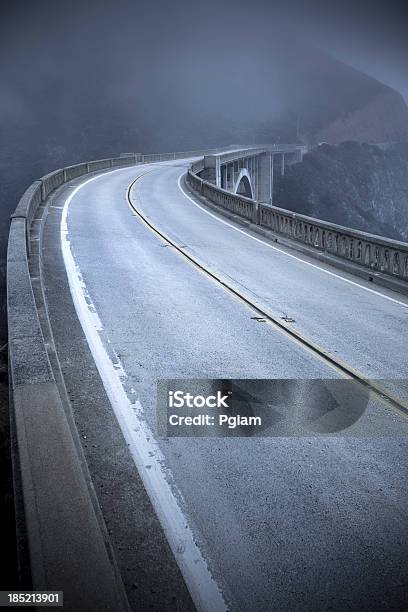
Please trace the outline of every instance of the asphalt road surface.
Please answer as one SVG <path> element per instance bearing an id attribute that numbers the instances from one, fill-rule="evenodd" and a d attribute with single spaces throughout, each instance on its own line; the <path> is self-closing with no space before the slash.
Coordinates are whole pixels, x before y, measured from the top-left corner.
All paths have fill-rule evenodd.
<path id="1" fill-rule="evenodd" d="M 180 246 L 241 293 L 269 310 L 277 318 L 292 318 L 292 327 L 369 378 L 378 379 L 400 397 L 407 399 L 408 302 L 401 295 L 382 289 L 255 235 L 193 202 L 182 178 L 189 162 L 181 161 L 116 170 L 62 191 L 53 203 L 48 228 L 61 219 L 61 243 L 68 280 L 62 271 L 58 276 L 58 289 L 69 287 L 77 313 L 108 396 L 135 462 L 127 472 L 127 480 L 141 476 L 196 605 L 209 610 L 228 608 L 241 611 L 290 610 L 400 610 L 407 605 L 408 420 L 371 394 L 362 417 L 339 436 L 162 438 L 157 435 L 156 382 L 160 379 L 339 379 L 340 373 L 274 327 L 256 320 L 254 311 L 185 259 L 143 223 L 135 210 L 140 212 Z M 52 270 L 60 245 L 45 240 L 45 278 L 56 342 L 79 322 L 59 308 Z M 86 367 L 75 359 L 61 340 L 61 359 L 67 366 L 66 388 L 75 387 L 74 371 Z M 123 525 L 130 521 L 123 504 Z M 93 377 L 86 381 L 91 398 Z M 124 536 L 131 556 L 133 542 Z M 87 412 L 83 401 L 75 410 Z M 109 448 L 103 462 L 109 463 Z M 93 470 L 102 469 L 96 460 Z"/>

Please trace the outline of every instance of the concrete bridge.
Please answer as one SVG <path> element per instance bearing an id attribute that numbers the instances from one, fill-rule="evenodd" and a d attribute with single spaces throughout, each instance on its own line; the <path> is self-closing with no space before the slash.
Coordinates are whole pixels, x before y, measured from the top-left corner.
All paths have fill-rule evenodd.
<path id="1" fill-rule="evenodd" d="M 266 146 L 215 153 L 204 156 L 204 168 L 200 174 L 203 178 L 226 190 L 236 194 L 243 195 L 249 198 L 272 204 L 273 200 L 273 194 L 274 174 L 276 170 L 283 176 L 285 172 L 285 165 L 302 161 L 304 154 L 308 151 L 308 146 L 296 145 L 266 145 Z"/>
<path id="2" fill-rule="evenodd" d="M 396 609 L 392 600 L 407 592 L 407 443 L 408 245 L 279 209 L 271 203 L 273 172 L 305 154 L 300 146 L 259 146 L 153 155 L 131 154 L 64 167 L 34 182 L 24 194 L 12 218 L 8 251 L 8 311 L 10 376 L 21 588 L 64 590 L 65 610 L 305 610 L 351 610 Z M 196 382 L 208 392 L 218 380 L 227 394 L 231 380 L 239 381 L 247 415 L 265 398 L 269 421 L 261 435 L 220 437 L 216 435 L 171 437 L 159 429 L 157 380 Z M 320 398 L 307 428 L 301 412 L 316 395 Z M 283 407 L 270 399 L 281 380 Z M 285 406 L 295 407 L 295 422 L 285 421 Z M 259 397 L 251 396 L 250 381 L 257 380 Z M 341 406 L 347 422 L 339 428 L 337 418 Z"/>

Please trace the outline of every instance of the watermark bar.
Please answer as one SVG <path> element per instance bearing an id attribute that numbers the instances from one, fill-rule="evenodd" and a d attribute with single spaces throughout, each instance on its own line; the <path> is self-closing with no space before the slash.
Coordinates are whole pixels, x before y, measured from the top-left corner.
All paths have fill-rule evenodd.
<path id="1" fill-rule="evenodd" d="M 290 379 L 178 379 L 157 381 L 157 413 L 158 433 L 160 437 L 248 437 L 351 436 L 376 437 L 384 435 L 407 435 L 408 427 L 402 427 L 398 419 L 390 424 L 391 430 L 384 431 L 384 411 L 390 410 L 389 406 L 367 387 L 352 379 L 312 379 L 308 380 Z M 391 381 L 376 381 L 388 386 Z"/>

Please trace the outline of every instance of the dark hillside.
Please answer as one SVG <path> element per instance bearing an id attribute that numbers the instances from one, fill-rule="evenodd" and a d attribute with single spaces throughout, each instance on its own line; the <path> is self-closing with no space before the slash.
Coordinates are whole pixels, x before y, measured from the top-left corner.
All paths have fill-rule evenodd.
<path id="1" fill-rule="evenodd" d="M 304 156 L 303 162 L 288 167 L 285 178 L 278 178 L 275 193 L 275 204 L 284 208 L 361 230 L 401 240 L 408 241 L 408 143 L 395 144 L 384 150 L 381 147 L 353 142 L 346 142 L 336 146 L 323 144 Z"/>

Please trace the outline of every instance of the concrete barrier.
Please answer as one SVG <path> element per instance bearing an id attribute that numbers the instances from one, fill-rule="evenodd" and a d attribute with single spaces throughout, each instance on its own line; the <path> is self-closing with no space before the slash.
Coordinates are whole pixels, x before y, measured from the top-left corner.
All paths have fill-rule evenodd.
<path id="1" fill-rule="evenodd" d="M 88 168 L 87 163 L 81 163 L 64 168 L 64 182 L 66 182 L 73 179 L 81 176 L 87 173 L 88 173 Z"/>
<path id="2" fill-rule="evenodd" d="M 101 171 L 99 170 L 107 169 L 111 167 L 111 159 L 109 158 L 107 159 L 97 160 L 89 162 L 88 163 L 88 172 Z"/>
<path id="3" fill-rule="evenodd" d="M 372 270 L 380 272 L 404 280 L 408 280 L 408 243 L 402 242 L 356 230 L 275 207 L 261 204 L 259 208 L 259 225 L 289 238 Z"/>
<path id="4" fill-rule="evenodd" d="M 42 200 L 45 200 L 49 193 L 60 186 L 64 183 L 64 170 L 62 169 L 50 173 L 41 178 L 42 186 Z"/>
<path id="5" fill-rule="evenodd" d="M 11 219 L 7 258 L 7 295 L 10 389 L 14 446 L 13 451 L 13 469 L 17 499 L 16 504 L 18 531 L 20 575 L 23 589 L 64 591 L 64 608 L 68 610 L 89 609 L 112 611 L 129 609 L 125 592 L 104 535 L 81 463 L 76 442 L 66 416 L 45 345 L 30 277 L 29 263 L 30 259 L 29 238 L 30 230 L 38 210 L 52 191 L 71 179 L 88 173 L 90 169 L 87 164 L 79 164 L 49 174 L 34 182 L 23 195 Z M 129 165 L 128 158 L 121 160 L 121 165 Z"/>
<path id="6" fill-rule="evenodd" d="M 271 205 L 260 203 L 240 195 L 233 194 L 199 177 L 197 173 L 203 168 L 197 161 L 187 173 L 187 182 L 193 190 L 206 198 L 219 209 L 246 220 L 252 224 L 255 230 L 268 230 L 273 234 L 303 245 L 313 254 L 320 256 L 325 253 L 333 258 L 332 263 L 335 263 L 337 258 L 344 260 L 355 266 L 351 271 L 355 271 L 362 268 L 373 274 L 385 276 L 393 280 L 403 281 L 403 283 L 381 283 L 397 290 L 407 291 L 405 284 L 408 280 L 408 243 L 374 235 L 296 213 Z M 368 275 L 369 280 L 375 280 L 372 276 Z"/>
<path id="7" fill-rule="evenodd" d="M 30 225 L 37 209 L 43 200 L 42 195 L 43 190 L 42 185 L 42 181 L 38 180 L 29 186 L 21 198 L 14 212 L 11 216 L 11 218 L 24 218 L 29 226 Z"/>
<path id="8" fill-rule="evenodd" d="M 26 249 L 26 225 L 23 218 L 13 218 L 11 225 L 8 253 L 8 275 L 7 296 L 10 356 L 11 390 L 13 421 L 17 443 L 19 488 L 22 492 L 22 498 L 17 505 L 23 509 L 24 517 L 18 517 L 27 535 L 26 552 L 29 563 L 30 584 L 21 584 L 24 589 L 64 591 L 64 610 L 97 610 L 112 611 L 128 609 L 122 588 L 115 573 L 89 494 L 88 488 L 54 378 L 43 339 L 30 279 Z"/>
<path id="9" fill-rule="evenodd" d="M 114 167 L 122 167 L 127 166 L 134 165 L 138 162 L 135 155 L 127 155 L 125 156 L 121 156 L 118 158 L 113 158 L 111 161 L 111 166 Z"/>

